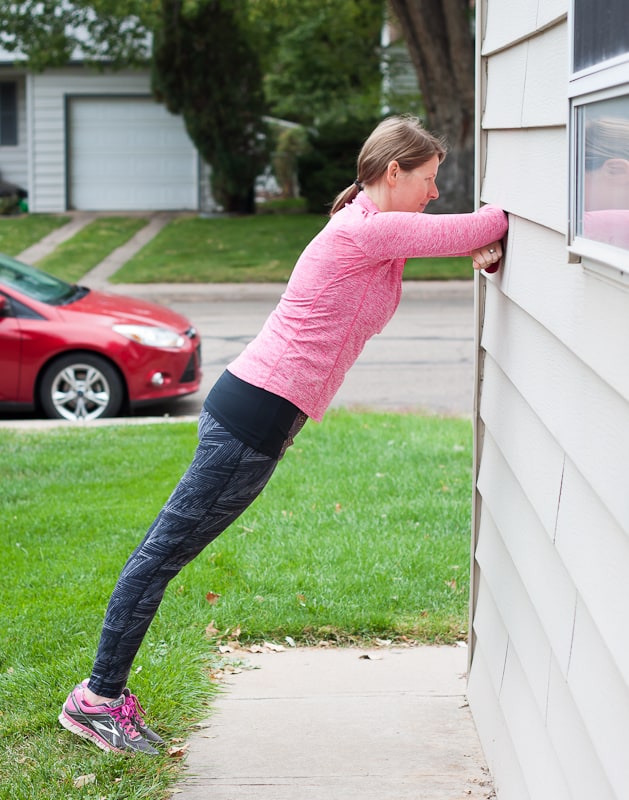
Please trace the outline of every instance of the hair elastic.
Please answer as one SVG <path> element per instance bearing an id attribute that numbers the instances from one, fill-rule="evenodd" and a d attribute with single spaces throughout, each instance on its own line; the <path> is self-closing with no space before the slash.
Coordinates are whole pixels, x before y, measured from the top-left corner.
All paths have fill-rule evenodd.
<path id="1" fill-rule="evenodd" d="M 363 185 L 357 178 L 353 183 L 358 189 L 359 191 L 363 189 Z"/>

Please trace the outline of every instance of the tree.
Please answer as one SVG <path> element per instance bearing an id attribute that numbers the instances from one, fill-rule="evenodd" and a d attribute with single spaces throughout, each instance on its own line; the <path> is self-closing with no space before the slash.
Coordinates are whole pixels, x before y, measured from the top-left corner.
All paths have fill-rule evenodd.
<path id="1" fill-rule="evenodd" d="M 264 58 L 265 90 L 272 115 L 298 123 L 307 128 L 307 144 L 298 154 L 299 189 L 310 211 L 326 214 L 335 195 L 355 178 L 356 157 L 365 138 L 381 117 L 382 74 L 380 41 L 386 0 L 249 0 L 251 18 L 257 29 L 259 46 Z"/>
<path id="2" fill-rule="evenodd" d="M 268 133 L 262 118 L 266 109 L 262 86 L 262 75 L 244 0 L 162 0 L 162 24 L 156 33 L 153 57 L 152 80 L 154 94 L 171 112 L 182 115 L 189 135 L 204 159 L 212 168 L 212 188 L 215 197 L 228 212 L 252 213 L 254 209 L 254 181 L 268 162 Z"/>
<path id="3" fill-rule="evenodd" d="M 155 0 L 77 0 L 60 3 L 55 0 L 22 0 L 17 2 L 0 2 L 0 44 L 5 50 L 26 56 L 29 69 L 39 72 L 45 68 L 65 66 L 76 52 L 84 62 L 97 67 L 127 67 L 146 63 L 150 50 L 150 29 L 155 22 Z"/>
<path id="4" fill-rule="evenodd" d="M 261 50 L 264 55 L 265 91 L 273 114 L 305 125 L 339 123 L 346 119 L 368 118 L 372 121 L 379 113 L 382 77 L 380 70 L 380 41 L 385 5 L 384 0 L 250 0 L 250 15 L 260 31 Z"/>
<path id="5" fill-rule="evenodd" d="M 446 138 L 451 150 L 439 173 L 441 196 L 436 211 L 467 211 L 473 207 L 474 139 L 474 46 L 470 15 L 471 0 L 389 0 L 398 19 L 416 71 L 426 113 L 428 127 Z"/>

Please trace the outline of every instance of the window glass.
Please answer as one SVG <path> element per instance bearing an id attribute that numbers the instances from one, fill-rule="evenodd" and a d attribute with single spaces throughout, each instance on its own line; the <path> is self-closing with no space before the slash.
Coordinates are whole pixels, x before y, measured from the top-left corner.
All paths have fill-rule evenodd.
<path id="1" fill-rule="evenodd" d="M 17 132 L 18 127 L 17 122 L 17 84 L 14 82 L 0 82 L 0 145 L 7 146 L 12 146 L 17 145 L 18 141 Z"/>
<path id="2" fill-rule="evenodd" d="M 577 108 L 577 235 L 623 248 L 629 249 L 629 94 L 619 97 L 586 104 Z"/>
<path id="3" fill-rule="evenodd" d="M 73 286 L 58 278 L 33 267 L 20 262 L 7 256 L 1 256 L 0 261 L 0 282 L 6 286 L 16 290 L 33 299 L 53 305 L 60 305 L 65 304 L 76 298 L 78 287 Z"/>
<path id="4" fill-rule="evenodd" d="M 629 51 L 629 0 L 574 0 L 574 37 L 573 70 L 578 71 L 613 58 Z"/>

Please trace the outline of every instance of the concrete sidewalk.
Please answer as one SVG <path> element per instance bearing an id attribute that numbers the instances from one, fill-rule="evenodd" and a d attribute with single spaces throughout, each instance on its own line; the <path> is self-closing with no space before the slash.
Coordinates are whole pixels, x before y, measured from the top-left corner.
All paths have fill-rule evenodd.
<path id="1" fill-rule="evenodd" d="M 235 652 L 233 658 L 244 658 L 249 668 L 230 676 L 222 694 L 213 702 L 211 716 L 191 738 L 184 777 L 174 789 L 177 800 L 336 800 L 456 800 L 495 797 L 465 696 L 466 647 L 427 647 L 383 647 L 372 651 L 352 648 L 299 648 L 259 653 Z"/>
<path id="2" fill-rule="evenodd" d="M 114 251 L 90 271 L 84 275 L 81 282 L 95 289 L 106 289 L 109 278 L 113 275 L 142 248 L 155 237 L 160 230 L 175 218 L 182 216 L 181 212 L 151 212 L 147 224 L 125 243 Z"/>

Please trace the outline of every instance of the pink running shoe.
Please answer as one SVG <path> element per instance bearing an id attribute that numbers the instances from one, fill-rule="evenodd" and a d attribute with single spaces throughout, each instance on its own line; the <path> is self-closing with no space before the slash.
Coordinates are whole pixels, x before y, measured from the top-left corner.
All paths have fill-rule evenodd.
<path id="1" fill-rule="evenodd" d="M 131 716 L 131 707 L 126 696 L 122 694 L 117 700 L 95 706 L 88 704 L 84 698 L 84 687 L 80 684 L 70 693 L 63 706 L 59 719 L 62 726 L 81 737 L 92 741 L 103 750 L 121 753 L 142 753 L 154 755 L 159 753 L 139 732 Z"/>
<path id="2" fill-rule="evenodd" d="M 160 746 L 165 744 L 163 740 L 157 733 L 147 726 L 143 718 L 146 714 L 146 712 L 140 703 L 136 695 L 132 694 L 129 688 L 124 687 L 122 695 L 125 699 L 125 703 L 128 707 L 128 711 L 127 715 L 132 721 L 136 729 L 142 736 L 145 740 L 154 745 Z M 81 687 L 88 687 L 89 678 L 82 681 Z"/>

